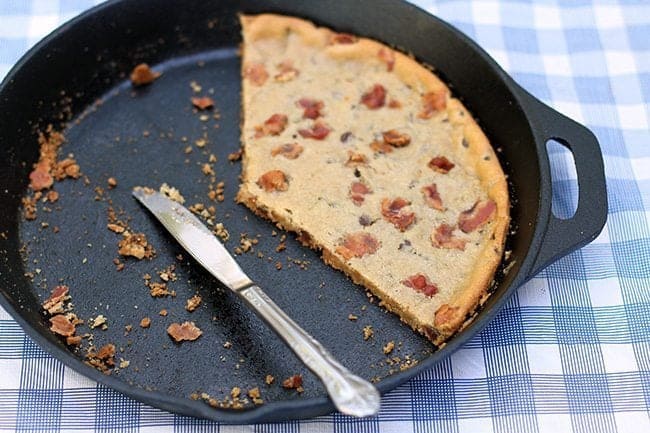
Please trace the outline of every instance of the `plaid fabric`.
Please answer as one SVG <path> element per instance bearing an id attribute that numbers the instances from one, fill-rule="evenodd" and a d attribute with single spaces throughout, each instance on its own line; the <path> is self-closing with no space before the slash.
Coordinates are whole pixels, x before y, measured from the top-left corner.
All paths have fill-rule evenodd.
<path id="1" fill-rule="evenodd" d="M 177 416 L 142 405 L 74 373 L 39 349 L 7 314 L 0 309 L 0 430 L 83 431 L 164 431 L 427 432 L 650 432 L 650 136 L 648 132 L 650 93 L 650 4 L 645 0 L 501 1 L 441 1 L 421 0 L 417 3 L 457 26 L 484 47 L 516 80 L 542 100 L 587 126 L 599 137 L 605 159 L 610 201 L 608 226 L 595 242 L 557 262 L 520 289 L 489 327 L 446 361 L 384 397 L 382 413 L 372 419 L 356 420 L 337 414 L 306 421 L 260 426 L 229 426 Z M 0 76 L 4 75 L 25 50 L 57 25 L 92 5 L 97 0 L 0 0 Z M 555 214 L 569 216 L 576 205 L 577 188 L 575 172 L 566 151 L 559 145 L 550 145 L 555 194 L 553 204 Z"/>

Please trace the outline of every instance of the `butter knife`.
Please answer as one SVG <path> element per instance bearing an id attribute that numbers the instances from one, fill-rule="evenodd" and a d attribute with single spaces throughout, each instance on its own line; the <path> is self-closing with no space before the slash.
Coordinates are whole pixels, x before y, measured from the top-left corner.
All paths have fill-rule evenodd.
<path id="1" fill-rule="evenodd" d="M 251 309 L 266 322 L 295 353 L 309 369 L 320 378 L 336 408 L 342 413 L 359 417 L 368 416 L 378 413 L 380 406 L 380 396 L 376 388 L 369 382 L 353 374 L 333 357 L 322 345 L 299 326 L 276 305 L 244 272 L 222 244 L 203 223 L 184 206 L 151 189 L 138 187 L 133 190 L 133 195 L 149 210 L 192 257 L 215 277 L 243 299 Z"/>

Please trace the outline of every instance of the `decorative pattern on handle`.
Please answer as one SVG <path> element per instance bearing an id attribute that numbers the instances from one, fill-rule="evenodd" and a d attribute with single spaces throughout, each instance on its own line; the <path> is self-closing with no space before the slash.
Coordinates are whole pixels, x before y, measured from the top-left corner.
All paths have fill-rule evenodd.
<path id="1" fill-rule="evenodd" d="M 346 414 L 360 417 L 376 414 L 380 407 L 380 395 L 374 386 L 367 381 L 355 375 L 342 365 L 316 340 L 300 327 L 289 317 L 257 286 L 253 285 L 238 292 L 242 297 L 256 312 L 287 344 L 305 364 L 310 369 L 322 380 L 331 399 L 339 411 Z"/>

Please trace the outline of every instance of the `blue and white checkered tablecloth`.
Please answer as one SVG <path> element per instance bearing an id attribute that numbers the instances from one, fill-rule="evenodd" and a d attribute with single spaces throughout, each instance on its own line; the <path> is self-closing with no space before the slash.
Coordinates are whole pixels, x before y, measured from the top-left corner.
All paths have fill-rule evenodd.
<path id="1" fill-rule="evenodd" d="M 449 359 L 384 397 L 382 412 L 375 418 L 358 421 L 337 414 L 306 421 L 264 426 L 228 426 L 174 415 L 140 404 L 78 375 L 39 349 L 7 314 L 0 308 L 0 431 L 210 431 L 221 432 L 266 431 L 319 432 L 342 431 L 387 432 L 650 432 L 650 133 L 650 2 L 646 0 L 443 1 L 419 0 L 415 2 L 461 29 L 487 50 L 516 80 L 540 99 L 590 128 L 598 136 L 605 160 L 609 197 L 609 220 L 602 234 L 592 244 L 558 261 L 520 289 L 492 324 Z M 0 77 L 34 43 L 64 21 L 93 5 L 98 0 L 0 0 Z M 569 215 L 576 202 L 575 170 L 560 145 L 550 148 L 555 188 L 554 209 L 558 215 Z"/>

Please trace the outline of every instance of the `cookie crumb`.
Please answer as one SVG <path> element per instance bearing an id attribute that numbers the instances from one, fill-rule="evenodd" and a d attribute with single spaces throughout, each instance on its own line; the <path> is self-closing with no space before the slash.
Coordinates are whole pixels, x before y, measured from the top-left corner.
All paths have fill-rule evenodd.
<path id="1" fill-rule="evenodd" d="M 196 310 L 200 305 L 202 301 L 202 297 L 199 295 L 195 295 L 186 301 L 186 307 L 185 307 L 187 311 L 192 312 Z"/>
<path id="2" fill-rule="evenodd" d="M 302 388 L 302 375 L 298 374 L 289 377 L 282 382 L 282 387 L 286 389 L 294 389 L 299 390 L 297 389 Z"/>
<path id="3" fill-rule="evenodd" d="M 348 316 L 348 320 L 352 321 L 356 321 L 358 318 L 359 317 L 353 314 L 349 314 Z"/>
<path id="4" fill-rule="evenodd" d="M 274 381 L 275 379 L 273 375 L 267 374 L 265 378 L 265 382 L 267 385 L 271 385 Z"/>
<path id="5" fill-rule="evenodd" d="M 144 63 L 140 63 L 133 69 L 130 75 L 130 80 L 134 86 L 140 86 L 152 83 L 155 80 L 160 77 L 161 73 L 152 71 L 148 64 Z"/>
<path id="6" fill-rule="evenodd" d="M 193 341 L 197 339 L 202 335 L 202 331 L 192 322 L 187 321 L 181 324 L 177 323 L 172 323 L 167 329 L 168 334 L 177 342 L 188 341 Z"/>
<path id="7" fill-rule="evenodd" d="M 374 333 L 372 326 L 368 325 L 363 328 L 363 339 L 366 341 L 372 337 Z"/>
<path id="8" fill-rule="evenodd" d="M 393 350 L 395 346 L 395 345 L 394 341 L 389 341 L 383 348 L 383 353 L 386 354 L 390 354 Z"/>
<path id="9" fill-rule="evenodd" d="M 151 323 L 151 319 L 148 317 L 144 317 L 140 322 L 140 327 L 145 328 L 149 328 Z"/>

